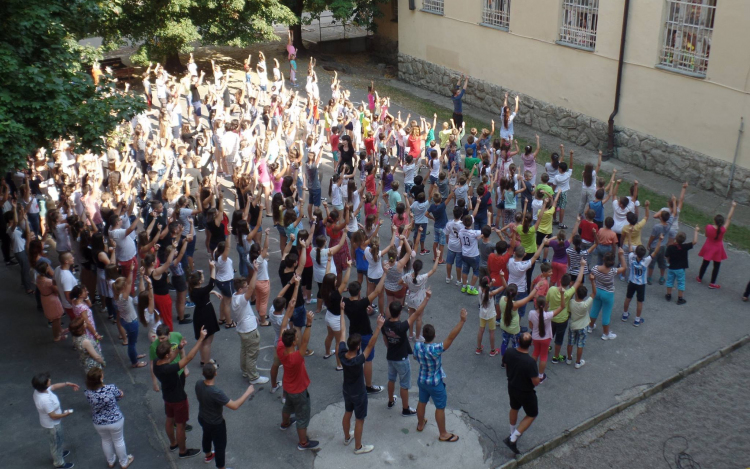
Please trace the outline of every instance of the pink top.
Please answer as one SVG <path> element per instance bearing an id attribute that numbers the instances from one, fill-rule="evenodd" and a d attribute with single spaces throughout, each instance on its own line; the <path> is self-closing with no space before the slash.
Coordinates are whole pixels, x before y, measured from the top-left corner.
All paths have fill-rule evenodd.
<path id="1" fill-rule="evenodd" d="M 530 171 L 535 179 L 536 176 L 537 168 L 535 157 L 533 153 L 522 156 L 524 171 Z"/>
<path id="2" fill-rule="evenodd" d="M 402 225 L 407 225 L 409 222 L 409 217 L 407 212 L 406 211 L 403 215 L 403 220 L 399 219 L 400 215 L 398 214 L 394 214 L 392 218 L 392 223 L 397 227 L 404 226 Z"/>
<path id="3" fill-rule="evenodd" d="M 378 213 L 377 203 L 365 203 L 364 208 L 365 214 L 366 216 L 373 215 L 377 215 Z"/>
<path id="4" fill-rule="evenodd" d="M 371 112 L 374 112 L 375 108 L 375 97 L 372 93 L 368 93 L 368 107 Z"/>
<path id="5" fill-rule="evenodd" d="M 277 180 L 274 176 L 273 183 L 273 191 L 276 192 L 281 192 L 281 188 L 283 181 L 283 176 L 279 176 Z"/>
<path id="6" fill-rule="evenodd" d="M 706 240 L 699 253 L 700 257 L 707 261 L 711 261 L 720 262 L 727 258 L 727 256 L 723 242 L 724 235 L 726 231 L 726 228 L 722 226 L 719 233 L 718 240 L 716 235 L 717 231 L 716 225 L 707 225 L 705 230 L 706 236 Z"/>
<path id="7" fill-rule="evenodd" d="M 258 178 L 261 183 L 270 183 L 270 177 L 267 166 L 267 158 L 260 158 L 257 163 L 257 168 Z"/>

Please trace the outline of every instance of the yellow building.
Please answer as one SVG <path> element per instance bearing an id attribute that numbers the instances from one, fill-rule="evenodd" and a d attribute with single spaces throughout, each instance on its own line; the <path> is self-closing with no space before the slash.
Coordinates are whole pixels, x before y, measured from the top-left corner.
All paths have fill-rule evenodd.
<path id="1" fill-rule="evenodd" d="M 724 195 L 733 177 L 730 195 L 743 204 L 750 202 L 750 138 L 741 137 L 741 119 L 750 111 L 750 0 L 498 0 L 395 0 L 384 6 L 379 33 L 398 43 L 399 79 L 447 95 L 460 72 L 471 77 L 465 102 L 499 114 L 504 92 L 520 96 L 519 122 L 594 150 L 607 150 L 610 136 L 608 122 L 615 106 L 624 13 L 627 6 L 627 21 L 622 64 L 619 112 L 614 116 L 613 157 Z"/>

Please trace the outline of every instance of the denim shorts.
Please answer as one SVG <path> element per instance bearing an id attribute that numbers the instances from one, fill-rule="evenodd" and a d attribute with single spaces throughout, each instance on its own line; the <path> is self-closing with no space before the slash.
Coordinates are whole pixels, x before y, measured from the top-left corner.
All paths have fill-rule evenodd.
<path id="1" fill-rule="evenodd" d="M 438 178 L 430 175 L 429 178 L 429 184 L 436 184 L 438 180 Z"/>
<path id="2" fill-rule="evenodd" d="M 321 189 L 319 188 L 317 189 L 309 189 L 309 204 L 311 204 L 317 207 L 321 205 Z"/>
<path id="3" fill-rule="evenodd" d="M 411 192 L 411 190 L 414 185 L 414 183 L 404 183 L 405 188 L 405 192 L 406 194 L 410 194 Z"/>
<path id="4" fill-rule="evenodd" d="M 303 303 L 303 305 L 295 308 L 292 317 L 292 323 L 294 327 L 305 327 L 306 323 L 307 312 L 305 307 Z"/>
<path id="5" fill-rule="evenodd" d="M 408 390 L 411 388 L 410 379 L 410 363 L 408 357 L 406 359 L 397 361 L 393 360 L 388 360 L 388 381 L 395 383 L 397 377 L 398 377 L 400 388 Z"/>
<path id="6" fill-rule="evenodd" d="M 226 281 L 216 281 L 216 285 L 222 295 L 229 299 L 230 299 L 233 294 L 233 280 Z"/>
<path id="7" fill-rule="evenodd" d="M 435 386 L 419 382 L 418 384 L 419 392 L 419 402 L 425 404 L 429 402 L 431 397 L 436 408 L 437 409 L 445 409 L 447 402 L 447 394 L 445 384 L 442 382 Z"/>
<path id="8" fill-rule="evenodd" d="M 678 291 L 685 291 L 685 269 L 678 269 L 674 270 L 669 268 L 666 283 L 666 287 L 671 288 L 676 285 Z"/>
<path id="9" fill-rule="evenodd" d="M 434 238 L 434 242 L 440 246 L 445 246 L 446 244 L 446 236 L 444 231 L 445 230 L 436 228 L 435 231 Z"/>
<path id="10" fill-rule="evenodd" d="M 479 275 L 479 268 L 480 258 L 479 256 L 473 257 L 462 257 L 462 263 L 463 261 L 462 272 L 467 275 L 471 269 L 474 275 Z"/>
<path id="11" fill-rule="evenodd" d="M 415 223 L 414 232 L 414 240 L 416 241 L 418 235 L 420 238 L 420 242 L 424 242 L 426 238 L 427 229 L 428 225 L 427 223 Z M 421 226 L 422 230 L 421 235 L 418 230 Z"/>
<path id="12" fill-rule="evenodd" d="M 460 252 L 454 252 L 449 249 L 448 250 L 448 256 L 445 260 L 445 262 L 449 265 L 453 265 L 453 261 L 455 258 L 456 264 L 456 269 L 460 269 L 463 265 L 463 257 Z"/>
<path id="13" fill-rule="evenodd" d="M 274 225 L 278 232 L 281 237 L 286 238 L 287 238 L 286 233 L 284 227 L 280 224 L 276 224 Z"/>
<path id="14" fill-rule="evenodd" d="M 361 350 L 364 350 L 367 346 L 372 338 L 372 335 L 362 335 L 361 338 Z M 373 347 L 370 353 L 366 359 L 367 362 L 372 362 L 375 356 L 375 348 Z"/>
<path id="15" fill-rule="evenodd" d="M 577 330 L 569 329 L 568 332 L 568 346 L 576 346 L 579 348 L 584 348 L 587 335 L 585 327 L 584 329 Z"/>

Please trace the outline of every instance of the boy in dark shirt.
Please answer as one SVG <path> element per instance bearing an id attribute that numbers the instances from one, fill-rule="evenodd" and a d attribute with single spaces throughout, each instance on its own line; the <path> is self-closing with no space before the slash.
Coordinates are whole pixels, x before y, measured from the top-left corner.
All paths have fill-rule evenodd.
<path id="1" fill-rule="evenodd" d="M 368 394 L 364 376 L 364 368 L 366 360 L 374 348 L 381 329 L 385 321 L 384 316 L 380 315 L 377 320 L 376 328 L 366 346 L 363 353 L 361 353 L 362 337 L 359 333 L 353 333 L 346 341 L 346 329 L 345 318 L 343 314 L 339 316 L 341 321 L 340 334 L 339 356 L 343 369 L 344 378 L 343 387 L 343 392 L 345 407 L 345 414 L 342 423 L 345 437 L 344 444 L 348 445 L 354 438 L 355 444 L 354 454 L 369 453 L 374 449 L 374 445 L 362 445 L 362 437 L 364 422 L 367 414 Z M 355 417 L 355 431 L 350 434 L 350 421 L 353 412 Z"/>
<path id="2" fill-rule="evenodd" d="M 420 318 L 431 296 L 431 291 L 428 287 L 425 298 L 413 314 L 409 315 L 407 321 L 400 321 L 399 317 L 403 306 L 400 301 L 392 301 L 389 306 L 390 317 L 383 327 L 383 337 L 387 348 L 388 374 L 388 392 L 389 400 L 388 405 L 389 409 L 395 406 L 396 397 L 395 392 L 395 383 L 398 376 L 402 403 L 402 416 L 411 416 L 416 415 L 416 410 L 409 407 L 408 392 L 411 386 L 411 370 L 408 356 L 413 353 L 409 342 L 407 333 L 417 319 Z"/>
<path id="3" fill-rule="evenodd" d="M 676 236 L 673 242 L 667 248 L 665 256 L 669 264 L 667 279 L 666 283 L 667 291 L 665 297 L 667 301 L 671 301 L 671 293 L 675 283 L 677 283 L 678 296 L 677 305 L 682 305 L 687 302 L 684 298 L 685 284 L 685 272 L 688 267 L 688 256 L 689 252 L 698 241 L 699 226 L 695 226 L 694 236 L 691 243 L 685 243 L 686 235 L 684 232 L 679 232 Z"/>
<path id="4" fill-rule="evenodd" d="M 414 177 L 414 184 L 410 190 L 410 198 L 415 200 L 419 193 L 425 193 L 425 188 L 423 184 L 423 178 L 420 174 Z"/>

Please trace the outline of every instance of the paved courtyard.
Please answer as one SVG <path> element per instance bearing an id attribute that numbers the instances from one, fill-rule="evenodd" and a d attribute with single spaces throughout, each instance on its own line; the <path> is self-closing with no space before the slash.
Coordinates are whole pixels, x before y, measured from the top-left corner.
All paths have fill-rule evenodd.
<path id="1" fill-rule="evenodd" d="M 335 371 L 335 361 L 323 360 L 324 318 L 316 317 L 310 344 L 316 355 L 307 359 L 313 410 L 310 437 L 322 439 L 322 450 L 317 454 L 295 451 L 295 432 L 279 432 L 281 394 L 270 394 L 268 385 L 259 386 L 253 399 L 236 412 L 225 411 L 229 435 L 227 467 L 320 468 L 387 465 L 419 468 L 461 466 L 467 468 L 496 467 L 513 457 L 501 442 L 508 432 L 506 381 L 499 358 L 474 354 L 477 327 L 476 298 L 463 295 L 453 283 L 446 286 L 442 267 L 431 280 L 433 295 L 424 320 L 435 325 L 440 341 L 457 322 L 459 309 L 466 306 L 471 317 L 453 346 L 442 360 L 448 377 L 448 429 L 462 436 L 457 445 L 439 443 L 433 416 L 424 434 L 415 433 L 416 419 L 407 420 L 386 409 L 384 394 L 372 398 L 363 441 L 376 446 L 373 453 L 357 457 L 341 445 L 341 374 Z M 694 281 L 700 261 L 695 248 L 691 254 L 685 306 L 664 301 L 664 288 L 657 284 L 647 288 L 643 327 L 636 328 L 619 320 L 626 284 L 617 281 L 612 326 L 618 339 L 606 342 L 591 334 L 585 349 L 586 366 L 578 370 L 563 364 L 548 366 L 549 379 L 537 389 L 541 414 L 528 433 L 518 441 L 522 452 L 550 439 L 746 335 L 750 327 L 749 307 L 739 299 L 748 278 L 748 254 L 731 250 L 720 275 L 721 290 L 710 290 Z M 685 381 L 681 398 L 701 393 L 703 401 L 688 402 L 659 413 L 671 400 L 666 397 L 634 409 L 637 432 L 621 429 L 611 435 L 627 432 L 612 444 L 609 433 L 539 462 L 539 467 L 666 467 L 654 459 L 656 450 L 650 442 L 642 459 L 605 455 L 605 450 L 639 453 L 650 434 L 660 444 L 675 426 L 692 444 L 704 445 L 692 456 L 701 461 L 716 461 L 703 467 L 735 467 L 748 463 L 747 444 L 737 440 L 747 428 L 740 405 L 723 420 L 713 416 L 745 398 L 747 385 L 730 377 L 744 374 L 748 347 Z M 0 455 L 0 467 L 49 467 L 46 437 L 42 434 L 31 397 L 30 378 L 39 371 L 52 371 L 53 381 L 84 381 L 70 342 L 52 343 L 43 315 L 36 311 L 33 297 L 21 293 L 17 268 L 0 267 L 0 297 L 3 301 L 4 323 L 0 371 L 5 378 L 0 391 L 2 406 L 1 434 L 7 439 Z M 200 458 L 178 462 L 175 454 L 168 452 L 163 427 L 164 418 L 161 394 L 152 391 L 148 369 L 133 370 L 127 365 L 126 348 L 117 343 L 114 326 L 97 314 L 97 326 L 104 337 L 102 345 L 107 362 L 105 381 L 117 384 L 126 394 L 120 405 L 126 418 L 125 433 L 129 452 L 135 455 L 135 468 L 205 467 Z M 65 408 L 75 408 L 75 415 L 64 420 L 66 445 L 77 467 L 103 467 L 105 463 L 83 394 L 64 390 L 58 394 Z M 248 385 L 239 372 L 239 339 L 235 331 L 222 329 L 214 338 L 214 356 L 221 365 L 217 384 L 232 398 L 238 397 Z M 200 447 L 200 429 L 197 423 L 197 405 L 193 387 L 200 373 L 197 359 L 190 367 L 187 388 L 195 430 L 188 435 L 188 447 Z M 710 441 L 695 443 L 701 425 L 712 427 L 726 424 L 723 444 L 712 448 Z M 270 328 L 262 329 L 260 369 L 270 369 L 273 333 Z M 373 383 L 385 386 L 387 369 L 382 343 L 377 344 Z M 571 226 L 581 184 L 572 182 L 566 223 Z M 277 275 L 279 252 L 273 252 L 270 268 L 273 296 L 281 289 Z M 196 251 L 197 268 L 207 268 L 205 248 Z M 324 155 L 324 187 L 333 165 L 329 155 Z M 725 386 L 708 387 L 714 378 L 710 371 L 722 374 Z M 175 326 L 180 331 L 193 343 L 192 325 Z M 352 89 L 353 101 L 366 100 L 366 89 Z M 138 349 L 145 352 L 148 340 L 142 332 Z M 394 102 L 391 112 L 409 113 Z M 416 404 L 416 382 L 413 376 L 412 405 Z M 425 269 L 431 268 L 430 256 L 425 256 Z M 380 232 L 388 240 L 388 224 Z M 351 85 L 348 77 L 342 77 L 345 88 Z M 203 246 L 203 234 L 199 234 L 198 246 Z M 229 203 L 234 199 L 225 188 Z M 690 234 L 691 227 L 680 227 Z"/>

